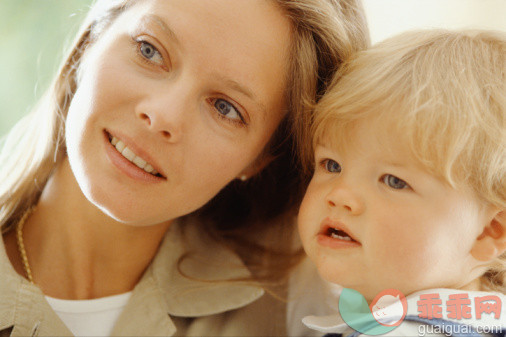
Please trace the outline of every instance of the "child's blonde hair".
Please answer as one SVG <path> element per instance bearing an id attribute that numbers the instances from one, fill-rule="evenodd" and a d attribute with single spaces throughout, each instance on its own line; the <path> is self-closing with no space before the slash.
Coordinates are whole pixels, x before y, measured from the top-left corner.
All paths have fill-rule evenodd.
<path id="1" fill-rule="evenodd" d="M 374 120 L 377 129 L 404 136 L 404 141 L 420 165 L 455 188 L 470 187 L 486 203 L 506 210 L 506 35 L 498 32 L 476 31 L 454 32 L 439 30 L 409 32 L 387 40 L 366 51 L 360 52 L 347 62 L 336 75 L 328 91 L 317 106 L 312 127 L 313 144 L 325 140 L 336 146 L 345 146 L 347 139 L 357 122 L 365 119 Z M 504 290 L 506 273 L 506 253 L 495 260 L 483 279 L 488 287 Z M 306 148 L 303 152 L 308 165 L 312 149 Z"/>

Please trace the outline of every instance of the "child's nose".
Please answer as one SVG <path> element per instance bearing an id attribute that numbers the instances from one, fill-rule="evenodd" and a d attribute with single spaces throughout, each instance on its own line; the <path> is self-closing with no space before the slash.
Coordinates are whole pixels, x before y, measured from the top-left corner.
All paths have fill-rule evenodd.
<path id="1" fill-rule="evenodd" d="M 329 192 L 326 197 L 326 202 L 329 208 L 337 210 L 344 210 L 354 215 L 358 215 L 364 212 L 365 208 L 365 204 L 359 195 L 351 188 L 342 182 L 337 182 L 332 188 Z"/>

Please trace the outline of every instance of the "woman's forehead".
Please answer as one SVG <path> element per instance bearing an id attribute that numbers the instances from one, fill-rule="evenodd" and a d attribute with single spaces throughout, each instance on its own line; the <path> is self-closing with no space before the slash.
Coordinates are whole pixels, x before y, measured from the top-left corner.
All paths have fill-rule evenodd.
<path id="1" fill-rule="evenodd" d="M 291 42 L 291 23 L 281 10 L 270 1 L 256 0 L 208 0 L 204 1 L 194 0 L 149 0 L 136 3 L 120 19 L 120 29 L 141 32 L 145 29 L 156 34 L 156 38 L 166 45 L 175 60 L 191 66 L 191 70 L 201 79 L 208 79 L 222 88 L 233 91 L 254 105 L 262 119 L 268 119 L 273 112 L 283 110 L 287 79 L 287 61 L 289 57 Z"/>

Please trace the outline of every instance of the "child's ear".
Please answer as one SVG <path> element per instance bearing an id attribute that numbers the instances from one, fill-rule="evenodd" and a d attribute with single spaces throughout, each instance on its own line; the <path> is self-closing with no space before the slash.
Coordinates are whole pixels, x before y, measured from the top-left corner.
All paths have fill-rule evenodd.
<path id="1" fill-rule="evenodd" d="M 500 210 L 495 216 L 485 227 L 482 233 L 477 238 L 470 254 L 476 259 L 480 261 L 490 261 L 497 257 L 506 251 L 506 210 Z"/>

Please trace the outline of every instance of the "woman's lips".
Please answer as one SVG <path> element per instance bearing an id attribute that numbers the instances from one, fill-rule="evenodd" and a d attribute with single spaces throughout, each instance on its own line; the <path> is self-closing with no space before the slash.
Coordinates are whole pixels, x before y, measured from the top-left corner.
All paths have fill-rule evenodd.
<path id="1" fill-rule="evenodd" d="M 166 177 L 162 169 L 158 164 L 156 160 L 150 154 L 143 149 L 148 147 L 146 146 L 139 146 L 136 141 L 127 135 L 122 133 L 118 131 L 114 131 L 104 130 L 105 133 L 110 137 L 109 140 L 113 137 L 115 137 L 123 142 L 125 146 L 132 150 L 134 154 L 142 158 L 153 167 L 153 169 L 163 177 Z"/>
<path id="2" fill-rule="evenodd" d="M 116 149 L 120 153 L 128 160 L 134 164 L 138 167 L 151 174 L 156 176 L 160 174 L 154 169 L 152 165 L 143 158 L 135 154 L 131 149 L 127 147 L 123 141 L 113 136 L 109 135 L 109 139 L 111 143 Z"/>
<path id="3" fill-rule="evenodd" d="M 112 164 L 123 173 L 133 179 L 148 182 L 161 182 L 167 180 L 164 176 L 157 172 L 155 168 L 149 164 L 153 170 L 150 174 L 145 169 L 134 163 L 130 159 L 134 159 L 138 157 L 142 158 L 142 160 L 146 161 L 146 166 L 150 157 L 144 153 L 140 156 L 136 155 L 140 152 L 134 144 L 132 147 L 132 142 L 124 137 L 120 138 L 115 136 L 107 131 L 104 131 L 104 137 L 106 142 L 105 146 L 107 155 Z M 116 147 L 110 141 L 116 137 L 120 139 L 125 144 L 125 148 L 132 149 L 125 151 L 122 149 L 125 154 L 120 153 Z M 132 150 L 133 147 L 136 150 Z M 131 158 L 127 158 L 128 155 Z M 152 161 L 148 162 L 152 164 Z"/>
<path id="4" fill-rule="evenodd" d="M 349 230 L 343 223 L 339 222 L 327 218 L 321 223 L 320 230 L 317 235 L 317 240 L 319 244 L 332 248 L 345 248 L 358 247 L 362 244 L 357 240 L 354 237 Z"/>

